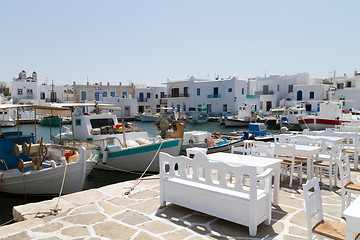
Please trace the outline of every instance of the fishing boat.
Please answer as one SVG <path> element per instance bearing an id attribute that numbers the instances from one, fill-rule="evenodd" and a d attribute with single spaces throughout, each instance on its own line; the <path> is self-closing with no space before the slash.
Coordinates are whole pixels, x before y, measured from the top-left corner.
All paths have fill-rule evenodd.
<path id="1" fill-rule="evenodd" d="M 341 101 L 327 101 L 320 104 L 320 108 L 318 114 L 318 115 L 298 115 L 298 121 L 302 129 L 317 130 L 324 130 L 327 128 L 333 128 L 344 123 L 348 123 L 352 121 L 357 121 L 353 117 L 349 110 L 343 110 L 342 107 L 343 105 Z"/>
<path id="2" fill-rule="evenodd" d="M 143 122 L 154 122 L 157 120 L 166 119 L 170 120 L 171 119 L 171 115 L 163 112 L 156 113 L 152 113 L 152 109 L 147 107 L 143 113 L 139 115 L 139 119 Z M 173 110 L 173 108 L 158 108 L 161 110 Z"/>
<path id="3" fill-rule="evenodd" d="M 189 107 L 189 111 L 188 113 L 189 115 L 187 119 L 189 123 L 193 124 L 202 123 L 206 123 L 208 120 L 207 107 Z"/>
<path id="4" fill-rule="evenodd" d="M 43 143 L 42 139 L 36 142 L 36 129 L 34 134 L 24 135 L 19 129 L 16 131 L 1 132 L 0 139 L 0 191 L 15 194 L 38 195 L 53 195 L 73 193 L 82 190 L 86 176 L 90 173 L 98 158 L 95 151 L 88 150 L 83 147 L 67 147 L 56 145 Z M 64 114 L 70 113 L 70 109 L 59 109 L 41 106 L 28 105 L 30 106 L 18 105 L 14 105 L 10 107 L 18 109 L 24 107 L 32 108 L 39 113 L 45 113 L 49 110 Z"/>
<path id="5" fill-rule="evenodd" d="M 249 125 L 249 123 L 254 121 L 254 119 L 251 114 L 251 106 L 245 105 L 241 105 L 238 107 L 238 111 L 237 115 L 229 116 L 230 117 L 225 117 L 225 126 L 228 127 L 245 127 Z"/>
<path id="6" fill-rule="evenodd" d="M 3 127 L 12 127 L 16 126 L 16 122 L 11 115 L 9 109 L 3 108 L 5 109 L 0 109 L 0 126 Z"/>
<path id="7" fill-rule="evenodd" d="M 159 151 L 168 153 L 172 155 L 179 155 L 181 146 L 181 138 L 163 139 L 160 137 L 150 138 L 146 131 L 126 131 L 124 127 L 120 129 L 120 126 L 125 126 L 124 122 L 120 125 L 115 115 L 110 112 L 104 112 L 101 110 L 118 110 L 122 106 L 114 105 L 99 104 L 95 106 L 97 110 L 95 113 L 74 115 L 72 122 L 74 131 L 74 140 L 91 143 L 98 146 L 99 158 L 99 163 L 94 167 L 106 170 L 130 171 L 141 172 L 147 170 L 150 172 L 158 172 L 159 168 L 158 155 Z M 64 143 L 72 139 L 73 134 L 69 131 L 55 136 L 54 141 Z M 71 106 L 83 106 L 83 104 L 74 104 Z"/>
<path id="8" fill-rule="evenodd" d="M 44 117 L 40 120 L 41 126 L 50 126 L 57 127 L 61 125 L 62 119 L 58 116 L 47 116 L 45 117 Z"/>

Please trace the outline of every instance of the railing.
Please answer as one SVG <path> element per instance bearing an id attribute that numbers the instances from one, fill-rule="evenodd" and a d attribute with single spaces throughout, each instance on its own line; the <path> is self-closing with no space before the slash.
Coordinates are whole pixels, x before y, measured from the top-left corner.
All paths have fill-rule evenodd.
<path id="1" fill-rule="evenodd" d="M 272 91 L 266 91 L 268 92 L 260 91 L 255 91 L 255 93 L 253 94 L 258 95 L 272 95 L 275 93 Z"/>
<path id="2" fill-rule="evenodd" d="M 48 102 L 53 102 L 60 103 L 63 102 L 59 99 L 50 98 L 46 98 L 45 101 Z"/>
<path id="3" fill-rule="evenodd" d="M 217 94 L 219 95 L 207 95 L 207 98 L 221 98 L 221 95 Z"/>
<path id="4" fill-rule="evenodd" d="M 246 98 L 252 99 L 253 97 L 253 99 L 260 98 L 260 96 L 258 95 L 246 95 Z"/>
<path id="5" fill-rule="evenodd" d="M 190 95 L 188 94 L 172 94 L 168 95 L 164 95 L 160 98 L 170 98 L 185 97 L 190 97 Z"/>
<path id="6" fill-rule="evenodd" d="M 147 102 L 148 100 L 148 98 L 137 98 L 137 102 Z"/>

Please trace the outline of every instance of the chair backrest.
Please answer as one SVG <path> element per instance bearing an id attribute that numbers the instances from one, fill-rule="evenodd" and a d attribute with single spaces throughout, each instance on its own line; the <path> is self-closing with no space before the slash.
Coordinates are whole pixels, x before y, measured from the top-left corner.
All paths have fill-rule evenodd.
<path id="1" fill-rule="evenodd" d="M 231 152 L 232 154 L 236 153 L 242 155 L 250 155 L 251 151 L 250 147 L 249 149 L 247 149 L 244 147 L 237 147 L 231 146 Z"/>
<path id="2" fill-rule="evenodd" d="M 259 147 L 265 147 L 270 148 L 271 146 L 271 142 L 257 141 L 255 141 L 254 144 L 254 146 Z"/>
<path id="3" fill-rule="evenodd" d="M 347 155 L 342 155 L 338 160 L 337 164 L 339 168 L 340 179 L 341 183 L 341 188 L 343 189 L 345 185 L 346 184 L 351 181 L 351 173 L 350 169 L 349 156 Z"/>
<path id="4" fill-rule="evenodd" d="M 293 144 L 275 143 L 275 147 L 274 152 L 275 156 L 284 159 L 282 158 L 286 158 L 293 161 L 295 160 L 296 151 L 295 149 L 295 145 Z M 281 155 L 283 156 L 278 156 Z M 289 157 L 284 157 L 287 156 Z"/>
<path id="5" fill-rule="evenodd" d="M 301 135 L 301 136 L 296 137 L 293 141 L 294 143 L 302 145 L 309 145 L 314 146 L 318 143 L 315 142 L 317 141 L 306 136 Z"/>
<path id="6" fill-rule="evenodd" d="M 312 179 L 307 181 L 306 184 L 301 185 L 303 188 L 305 204 L 307 216 L 307 223 L 308 239 L 312 239 L 312 227 L 311 220 L 316 214 L 317 216 L 317 222 L 319 222 L 323 220 L 323 212 L 321 196 L 320 188 L 319 185 L 318 180 L 316 177 Z"/>
<path id="7" fill-rule="evenodd" d="M 254 146 L 251 150 L 251 155 L 253 156 L 257 156 L 273 158 L 274 156 L 274 150 L 267 147 L 258 146 Z"/>
<path id="8" fill-rule="evenodd" d="M 284 134 L 280 134 L 278 137 L 278 142 L 281 143 L 293 143 L 293 140 L 292 135 Z"/>

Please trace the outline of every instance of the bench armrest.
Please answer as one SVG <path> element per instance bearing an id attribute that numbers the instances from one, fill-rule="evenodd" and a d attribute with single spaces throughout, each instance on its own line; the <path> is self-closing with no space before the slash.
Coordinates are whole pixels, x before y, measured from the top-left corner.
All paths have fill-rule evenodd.
<path id="1" fill-rule="evenodd" d="M 262 174 L 257 175 L 257 180 L 264 180 L 269 177 L 271 177 L 273 173 L 273 169 L 271 168 L 266 169 L 264 172 L 260 173 Z"/>

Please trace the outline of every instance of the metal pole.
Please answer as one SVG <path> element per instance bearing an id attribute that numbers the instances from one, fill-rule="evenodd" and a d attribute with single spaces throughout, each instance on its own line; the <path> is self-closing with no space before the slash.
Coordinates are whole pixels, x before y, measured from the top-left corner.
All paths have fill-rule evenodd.
<path id="1" fill-rule="evenodd" d="M 34 108 L 34 115 L 35 129 L 35 144 L 36 142 L 36 108 Z"/>
<path id="2" fill-rule="evenodd" d="M 123 137 L 124 147 L 127 148 L 125 133 L 125 129 L 124 116 L 124 111 L 122 107 L 123 106 L 120 106 L 122 113 L 122 127 Z"/>
<path id="3" fill-rule="evenodd" d="M 19 137 L 19 109 L 17 106 L 17 133 Z"/>

